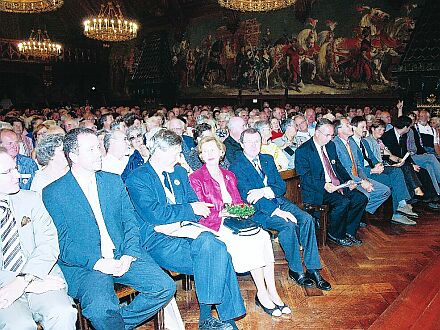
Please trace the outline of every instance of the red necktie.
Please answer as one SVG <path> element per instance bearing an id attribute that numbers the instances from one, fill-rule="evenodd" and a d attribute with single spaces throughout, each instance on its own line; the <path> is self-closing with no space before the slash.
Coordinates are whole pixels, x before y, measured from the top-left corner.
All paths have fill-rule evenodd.
<path id="1" fill-rule="evenodd" d="M 340 185 L 340 181 L 337 177 L 330 163 L 330 161 L 325 152 L 324 151 L 324 146 L 321 146 L 321 151 L 325 169 L 328 175 L 330 176 L 331 182 L 334 186 L 336 186 Z M 337 190 L 341 193 L 342 193 L 342 189 Z"/>

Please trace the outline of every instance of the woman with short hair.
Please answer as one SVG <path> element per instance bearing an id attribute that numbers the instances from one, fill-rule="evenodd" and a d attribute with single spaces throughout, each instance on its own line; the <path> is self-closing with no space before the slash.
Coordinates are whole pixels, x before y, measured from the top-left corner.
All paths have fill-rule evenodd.
<path id="1" fill-rule="evenodd" d="M 243 204 L 238 190 L 236 176 L 230 171 L 222 168 L 219 164 L 225 153 L 226 148 L 222 142 L 215 137 L 209 136 L 201 139 L 197 147 L 200 158 L 205 164 L 189 176 L 190 182 L 200 201 L 213 204 L 209 217 L 200 219 L 199 223 L 218 233 L 218 238 L 226 244 L 227 249 L 231 256 L 235 270 L 239 273 L 250 272 L 257 288 L 257 293 L 255 299 L 256 304 L 270 315 L 275 317 L 291 313 L 290 308 L 282 302 L 276 288 L 274 274 L 274 259 L 271 241 L 268 233 L 262 230 L 252 236 L 242 236 L 235 234 L 223 224 L 224 217 L 230 216 L 224 210 L 225 204 Z"/>
<path id="2" fill-rule="evenodd" d="M 41 194 L 43 189 L 48 185 L 58 179 L 65 174 L 66 174 L 69 168 L 68 163 L 63 150 L 63 142 L 64 136 L 61 134 L 56 134 L 52 135 L 48 135 L 42 138 L 38 143 L 36 147 L 36 157 L 38 162 L 43 168 L 37 171 L 31 185 L 30 189 Z"/>

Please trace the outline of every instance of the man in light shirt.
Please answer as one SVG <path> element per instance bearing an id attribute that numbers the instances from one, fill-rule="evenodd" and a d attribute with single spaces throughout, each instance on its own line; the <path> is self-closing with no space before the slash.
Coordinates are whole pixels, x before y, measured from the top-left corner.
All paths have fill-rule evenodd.
<path id="1" fill-rule="evenodd" d="M 108 172 L 120 175 L 122 174 L 127 164 L 129 159 L 128 155 L 129 151 L 129 145 L 128 140 L 126 136 L 122 131 L 118 130 L 112 130 L 105 134 L 104 139 L 104 147 L 106 151 L 106 156 L 102 160 L 102 170 Z"/>
<path id="2" fill-rule="evenodd" d="M 130 201 L 128 194 L 120 177 L 116 175 L 101 171 L 101 154 L 98 138 L 92 130 L 84 128 L 71 130 L 66 136 L 63 147 L 71 168 L 69 172 L 43 190 L 43 201 L 53 219 L 59 235 L 60 255 L 58 262 L 67 280 L 69 295 L 79 300 L 81 304 L 83 315 L 90 320 L 95 329 L 131 329 L 156 314 L 159 309 L 170 301 L 175 291 L 175 284 L 140 246 L 137 216 Z M 114 290 L 114 283 L 128 285 L 139 292 L 135 299 L 128 305 L 121 308 Z"/>

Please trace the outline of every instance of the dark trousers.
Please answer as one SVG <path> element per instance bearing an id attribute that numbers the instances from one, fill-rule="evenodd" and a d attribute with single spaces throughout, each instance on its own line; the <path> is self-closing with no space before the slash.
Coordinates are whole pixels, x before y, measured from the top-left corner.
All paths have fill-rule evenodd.
<path id="1" fill-rule="evenodd" d="M 328 233 L 334 237 L 339 238 L 345 238 L 346 234 L 355 235 L 360 223 L 366 207 L 368 203 L 368 199 L 365 194 L 355 189 L 355 190 L 344 189 L 344 194 L 336 192 L 332 193 L 324 192 L 323 204 L 329 205 L 329 218 Z"/>
<path id="2" fill-rule="evenodd" d="M 168 303 L 175 293 L 175 283 L 154 261 L 150 256 L 144 255 L 142 259 L 138 259 L 132 262 L 129 271 L 120 277 L 116 277 L 102 273 L 98 271 L 80 270 L 77 275 L 77 280 L 79 281 L 78 292 L 72 296 L 80 301 L 83 314 L 86 318 L 90 320 L 94 328 L 98 330 L 112 330 L 133 329 L 138 325 L 156 314 L 164 305 Z M 114 283 L 120 283 L 131 287 L 140 292 L 129 305 L 120 308 L 118 299 L 114 290 Z"/>
<path id="3" fill-rule="evenodd" d="M 237 278 L 231 259 L 224 243 L 219 240 L 211 233 L 207 232 L 201 234 L 195 239 L 179 238 L 157 233 L 152 235 L 146 244 L 149 253 L 160 266 L 166 269 L 184 274 L 194 275 L 196 293 L 199 303 L 215 305 L 221 320 L 227 320 L 234 319 L 246 313 Z"/>
<path id="4" fill-rule="evenodd" d="M 296 272 L 303 272 L 302 261 L 300 251 L 300 245 L 303 247 L 304 263 L 307 269 L 321 269 L 321 264 L 317 244 L 314 223 L 312 216 L 284 198 L 278 198 L 277 201 L 281 209 L 294 215 L 297 220 L 297 224 L 276 216 L 267 217 L 261 212 L 257 212 L 253 219 L 263 225 L 264 229 L 272 229 L 278 231 L 278 236 L 280 244 L 283 250 L 290 269 Z M 265 221 L 259 221 L 263 216 Z"/>

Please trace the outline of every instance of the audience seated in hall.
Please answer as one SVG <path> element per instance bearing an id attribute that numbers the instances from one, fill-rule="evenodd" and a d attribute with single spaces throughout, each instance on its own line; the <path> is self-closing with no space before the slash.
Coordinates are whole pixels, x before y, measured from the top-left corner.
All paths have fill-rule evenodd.
<path id="1" fill-rule="evenodd" d="M 195 276 L 197 298 L 200 305 L 199 329 L 236 329 L 234 320 L 246 313 L 235 273 L 250 271 L 256 287 L 256 305 L 274 317 L 291 312 L 284 302 L 287 293 L 278 294 L 278 278 L 274 278 L 273 250 L 266 229 L 276 236 L 284 252 L 288 267 L 282 264 L 278 268 L 288 272 L 290 278 L 301 286 L 330 290 L 331 286 L 320 274 L 321 263 L 316 244 L 314 219 L 283 197 L 285 184 L 277 170 L 294 167 L 301 181 L 302 200 L 307 204 L 326 204 L 328 208 L 328 241 L 344 246 L 360 245 L 369 239 L 361 230 L 364 211 L 372 213 L 392 194 L 393 223 L 412 224 L 410 217 L 423 220 L 425 206 L 433 210 L 440 210 L 439 195 L 440 170 L 438 140 L 439 118 L 429 116 L 429 111 L 414 110 L 404 117 L 402 101 L 395 106 L 374 105 L 270 105 L 266 101 L 262 108 L 226 105 L 216 107 L 206 104 L 147 107 L 109 106 L 97 108 L 81 106 L 0 110 L 0 158 L 10 157 L 11 170 L 1 161 L 0 180 L 17 180 L 21 189 L 31 189 L 41 193 L 59 234 L 57 247 L 61 247 L 56 278 L 35 278 L 24 274 L 11 279 L 28 287 L 10 296 L 9 283 L 0 281 L 0 329 L 5 323 L 19 329 L 24 322 L 34 328 L 31 314 L 43 316 L 35 319 L 46 329 L 73 328 L 76 314 L 66 294 L 60 268 L 64 271 L 69 295 L 79 301 L 84 315 L 96 329 L 118 329 L 134 327 L 156 313 L 164 305 L 166 310 L 173 302 L 174 283 L 160 268 Z M 253 203 L 257 211 L 254 220 L 261 225 L 260 232 L 252 237 L 233 236 L 222 223 L 224 201 Z M 16 219 L 27 219 L 19 214 L 42 208 L 37 194 L 20 190 L 17 194 L 3 191 Z M 23 304 L 23 317 L 10 318 L 11 309 L 22 302 L 23 291 L 29 297 L 36 297 L 34 285 L 39 290 L 50 290 L 41 295 L 63 301 L 49 310 L 45 305 L 35 314 L 35 303 Z M 131 304 L 121 308 L 114 292 L 113 282 L 125 283 L 140 292 Z M 35 247 L 26 242 L 21 247 L 29 264 L 32 249 L 53 241 L 53 225 L 44 219 L 49 242 L 40 242 L 41 233 L 33 232 Z M 206 232 L 191 238 L 174 237 L 179 230 L 185 232 L 188 219 L 191 226 L 207 225 Z M 44 259 L 53 265 L 58 251 L 53 248 L 45 251 Z M 53 325 L 44 315 L 58 314 L 63 325 Z M 39 228 L 41 223 L 32 212 L 30 228 Z M 335 186 L 352 180 L 352 184 L 338 191 Z M 335 121 L 337 136 L 332 142 L 333 126 L 327 119 Z M 217 308 L 218 319 L 211 315 L 211 307 Z M 400 161 L 407 151 L 411 154 L 405 163 Z M 215 135 L 225 142 L 226 152 L 222 143 L 212 139 Z M 68 150 L 71 171 L 63 150 Z M 2 264 L 2 274 L 11 274 Z M 227 157 L 221 163 L 219 158 L 224 152 Z M 252 130 L 247 127 L 259 128 L 261 134 Z M 87 188 L 86 178 L 93 178 Z M 91 149 L 84 148 L 87 143 L 93 145 Z M 12 169 L 16 165 L 20 175 Z"/>

